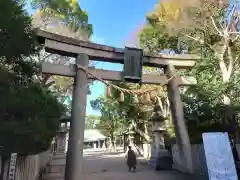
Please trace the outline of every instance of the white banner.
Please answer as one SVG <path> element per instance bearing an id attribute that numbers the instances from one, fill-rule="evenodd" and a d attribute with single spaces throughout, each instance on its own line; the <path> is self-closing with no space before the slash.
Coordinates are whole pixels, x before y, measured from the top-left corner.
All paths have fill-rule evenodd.
<path id="1" fill-rule="evenodd" d="M 207 165 L 208 171 L 209 180 L 238 180 L 236 169 L 233 157 L 232 150 L 230 143 L 229 138 L 227 133 L 205 133 L 202 135 L 203 139 L 204 147 Z"/>

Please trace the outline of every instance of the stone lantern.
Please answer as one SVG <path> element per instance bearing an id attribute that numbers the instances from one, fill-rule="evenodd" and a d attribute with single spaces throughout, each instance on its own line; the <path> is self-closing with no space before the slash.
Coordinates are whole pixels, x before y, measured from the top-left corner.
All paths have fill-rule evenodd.
<path id="1" fill-rule="evenodd" d="M 128 150 L 127 149 L 127 146 L 132 146 L 134 149 L 135 143 L 134 141 L 136 133 L 133 131 L 130 130 L 124 133 L 124 143 L 125 141 L 124 146 L 124 151 Z"/>
<path id="2" fill-rule="evenodd" d="M 56 152 L 59 153 L 66 153 L 67 149 L 68 139 L 69 125 L 70 117 L 63 117 L 65 118 L 61 118 L 61 123 L 60 123 L 58 132 L 56 138 Z"/>
<path id="3" fill-rule="evenodd" d="M 157 170 L 159 167 L 159 162 L 161 162 L 161 166 L 166 169 L 168 169 L 171 165 L 171 158 L 169 153 L 165 148 L 164 139 L 164 135 L 166 131 L 165 120 L 161 112 L 161 110 L 159 106 L 155 106 L 153 111 L 152 116 L 150 120 L 152 121 L 152 128 L 153 138 L 151 152 L 151 156 L 149 162 L 150 166 L 155 168 Z M 167 161 L 163 158 L 166 158 L 167 156 Z"/>
<path id="4" fill-rule="evenodd" d="M 151 116 L 152 126 L 152 131 L 154 138 L 156 150 L 158 153 L 161 149 L 165 149 L 164 140 L 164 135 L 166 131 L 165 120 L 165 119 L 162 114 L 159 106 L 155 106 L 157 107 L 154 107 L 154 111 L 152 117 Z"/>

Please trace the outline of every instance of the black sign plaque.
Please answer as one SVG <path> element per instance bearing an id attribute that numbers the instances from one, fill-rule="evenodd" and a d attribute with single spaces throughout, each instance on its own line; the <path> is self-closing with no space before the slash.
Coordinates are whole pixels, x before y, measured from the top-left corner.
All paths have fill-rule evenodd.
<path id="1" fill-rule="evenodd" d="M 144 50 L 130 47 L 125 47 L 124 52 L 124 81 L 138 83 L 140 83 L 142 79 L 142 74 L 143 56 L 143 51 Z"/>

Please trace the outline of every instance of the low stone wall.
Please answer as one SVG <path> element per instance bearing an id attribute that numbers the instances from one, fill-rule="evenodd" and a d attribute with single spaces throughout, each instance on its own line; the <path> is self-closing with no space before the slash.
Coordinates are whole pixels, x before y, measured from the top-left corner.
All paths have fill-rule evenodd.
<path id="1" fill-rule="evenodd" d="M 50 161 L 52 157 L 52 153 L 49 149 L 49 151 L 43 152 L 37 155 L 33 155 L 24 157 L 17 157 L 16 168 L 15 176 L 15 180 L 38 180 L 41 170 L 46 167 L 46 166 Z M 7 179 L 8 169 L 9 163 L 6 163 L 5 168 L 4 174 L 4 178 L 5 180 Z M 1 168 L 1 157 L 0 159 L 0 170 Z"/>
<path id="2" fill-rule="evenodd" d="M 192 144 L 191 147 L 192 156 L 193 160 L 193 164 L 194 172 L 199 173 L 205 175 L 207 175 L 208 174 L 207 169 L 206 159 L 205 156 L 203 144 Z M 185 167 L 184 162 L 181 162 L 180 159 L 180 155 L 178 147 L 175 143 L 172 147 L 172 153 L 173 161 L 174 165 L 177 165 L 174 167 Z M 238 151 L 239 156 L 240 158 L 240 144 L 237 144 L 236 146 Z"/>
<path id="3" fill-rule="evenodd" d="M 206 175 L 207 173 L 207 168 L 205 156 L 204 151 L 203 145 L 201 144 L 193 144 L 191 147 L 193 162 L 193 168 L 195 173 L 198 173 Z M 176 168 L 177 167 L 185 167 L 184 162 L 183 163 L 180 159 L 180 155 L 178 147 L 175 143 L 172 147 L 172 152 L 173 162 Z"/>

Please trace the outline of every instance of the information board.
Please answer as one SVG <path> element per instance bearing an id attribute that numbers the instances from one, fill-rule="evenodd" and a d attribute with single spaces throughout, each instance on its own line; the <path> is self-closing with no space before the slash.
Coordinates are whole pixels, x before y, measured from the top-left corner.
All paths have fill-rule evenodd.
<path id="1" fill-rule="evenodd" d="M 238 180 L 236 169 L 234 161 L 231 147 L 228 135 L 227 133 L 205 133 L 202 135 L 203 139 L 204 147 L 207 165 L 208 171 L 209 180 Z"/>

